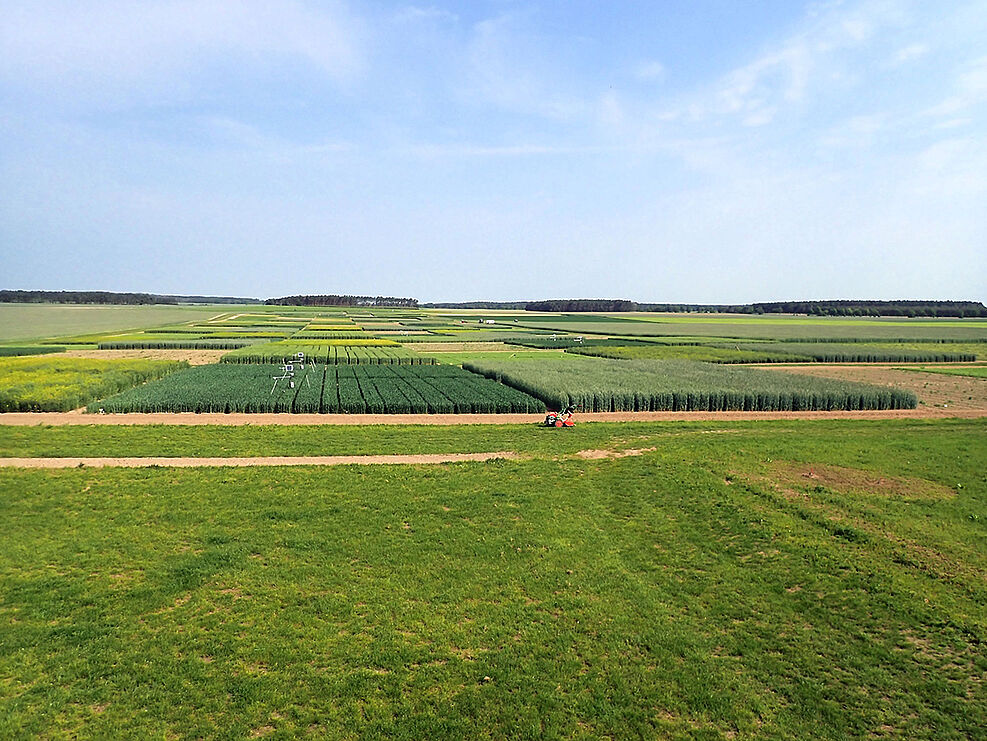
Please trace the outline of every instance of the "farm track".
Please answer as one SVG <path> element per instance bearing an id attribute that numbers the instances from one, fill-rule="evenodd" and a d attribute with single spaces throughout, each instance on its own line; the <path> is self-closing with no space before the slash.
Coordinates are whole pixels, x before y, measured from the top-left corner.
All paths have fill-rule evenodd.
<path id="1" fill-rule="evenodd" d="M 31 458 L 0 458 L 0 468 L 23 468 L 46 469 L 122 467 L 122 468 L 167 467 L 189 468 L 196 467 L 310 466 L 409 464 L 438 464 L 460 462 L 487 461 L 497 459 L 519 459 L 519 454 L 508 451 L 499 452 L 392 455 L 309 456 L 229 457 L 101 457 Z"/>
<path id="2" fill-rule="evenodd" d="M 542 414 L 338 414 L 156 413 L 90 414 L 76 412 L 0 413 L 0 425 L 21 426 L 46 425 L 56 426 L 75 425 L 218 425 L 224 426 L 345 425 L 433 425 L 492 424 L 537 424 L 545 420 Z M 650 412 L 578 413 L 577 420 L 584 422 L 713 421 L 776 420 L 870 420 L 956 418 L 987 418 L 987 408 L 967 409 L 921 407 L 913 410 L 769 412 L 726 411 L 722 412 Z"/>

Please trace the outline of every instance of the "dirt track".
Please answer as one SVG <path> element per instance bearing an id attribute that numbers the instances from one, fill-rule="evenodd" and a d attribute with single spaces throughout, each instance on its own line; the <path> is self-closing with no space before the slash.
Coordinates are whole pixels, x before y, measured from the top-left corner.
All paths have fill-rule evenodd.
<path id="1" fill-rule="evenodd" d="M 156 466 L 167 467 L 221 467 L 318 465 L 323 466 L 361 464 L 434 464 L 471 461 L 486 461 L 496 459 L 518 459 L 518 454 L 506 451 L 498 452 L 401 455 L 306 456 L 244 457 L 163 457 L 81 458 L 77 457 L 63 458 L 0 458 L 0 468 L 90 468 L 114 467 L 135 468 Z"/>
<path id="2" fill-rule="evenodd" d="M 544 421 L 544 415 L 522 414 L 443 415 L 437 414 L 349 415 L 341 414 L 243 414 L 181 413 L 86 414 L 79 412 L 62 413 L 0 413 L 0 425 L 21 426 L 44 425 L 58 426 L 71 425 L 216 425 L 230 426 L 255 425 L 434 425 L 443 426 L 465 424 L 537 424 Z M 920 408 L 913 410 L 839 412 L 655 412 L 579 413 L 576 421 L 591 422 L 789 420 L 794 419 L 820 420 L 851 419 L 864 420 L 942 418 L 987 418 L 987 409 Z"/>

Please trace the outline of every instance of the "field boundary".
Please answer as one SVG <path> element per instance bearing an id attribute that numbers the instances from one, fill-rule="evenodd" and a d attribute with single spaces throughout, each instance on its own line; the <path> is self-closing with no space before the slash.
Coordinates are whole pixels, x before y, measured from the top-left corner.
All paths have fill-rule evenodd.
<path id="1" fill-rule="evenodd" d="M 229 467 L 371 465 L 439 464 L 461 462 L 482 462 L 492 460 L 519 459 L 519 454 L 508 451 L 496 452 L 423 454 L 354 455 L 344 456 L 284 456 L 238 457 L 62 457 L 0 458 L 0 468 L 21 468 L 44 469 L 120 467 L 127 468 L 163 467 Z"/>
<path id="2" fill-rule="evenodd" d="M 0 426 L 133 425 L 170 425 L 189 426 L 208 425 L 231 426 L 346 425 L 362 426 L 385 425 L 435 425 L 440 426 L 463 425 L 536 424 L 544 421 L 544 414 L 325 414 L 281 413 L 151 413 L 87 414 L 78 410 L 73 412 L 34 412 L 0 413 Z M 987 409 L 957 409 L 932 407 L 904 410 L 753 412 L 742 411 L 692 412 L 609 412 L 577 413 L 576 422 L 720 421 L 789 420 L 868 420 L 957 418 L 972 419 L 987 417 Z"/>

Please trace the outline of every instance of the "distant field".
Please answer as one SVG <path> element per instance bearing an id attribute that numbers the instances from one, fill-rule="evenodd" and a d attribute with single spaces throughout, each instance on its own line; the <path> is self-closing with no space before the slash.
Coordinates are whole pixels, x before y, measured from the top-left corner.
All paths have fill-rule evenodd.
<path id="1" fill-rule="evenodd" d="M 10 340 L 39 339 L 68 335 L 149 327 L 200 319 L 230 311 L 237 311 L 237 307 L 221 306 L 167 306 L 163 305 L 145 306 L 64 305 L 58 304 L 14 304 L 0 303 L 0 341 Z"/>
<path id="2" fill-rule="evenodd" d="M 577 333 L 638 336 L 689 335 L 741 338 L 771 338 L 778 339 L 801 338 L 839 338 L 908 339 L 936 338 L 960 340 L 987 339 L 987 321 L 979 319 L 962 320 L 952 319 L 867 319 L 739 316 L 699 314 L 695 315 L 630 315 L 626 316 L 566 315 L 558 317 L 541 316 L 519 321 L 520 326 Z"/>

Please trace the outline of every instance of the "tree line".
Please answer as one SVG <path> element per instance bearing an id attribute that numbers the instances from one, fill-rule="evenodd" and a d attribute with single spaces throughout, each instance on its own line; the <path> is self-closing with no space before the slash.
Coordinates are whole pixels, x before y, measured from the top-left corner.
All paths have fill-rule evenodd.
<path id="1" fill-rule="evenodd" d="M 277 298 L 266 299 L 265 304 L 270 305 L 293 306 L 351 306 L 418 308 L 418 300 L 413 298 L 402 298 L 379 296 L 329 295 L 299 295 Z"/>
<path id="2" fill-rule="evenodd" d="M 56 303 L 79 304 L 132 305 L 143 305 L 158 304 L 173 305 L 194 303 L 219 304 L 242 304 L 261 303 L 255 298 L 203 296 L 160 295 L 156 294 L 100 291 L 78 291 L 0 290 L 0 303 Z"/>
<path id="3" fill-rule="evenodd" d="M 543 312 L 621 312 L 638 311 L 680 313 L 690 312 L 709 313 L 765 314 L 776 313 L 814 315 L 821 316 L 886 316 L 919 317 L 987 317 L 987 307 L 983 303 L 970 301 L 914 301 L 910 300 L 888 301 L 854 300 L 764 302 L 739 305 L 648 303 L 642 303 L 621 299 L 558 299 L 528 302 L 524 304 L 525 310 Z"/>

